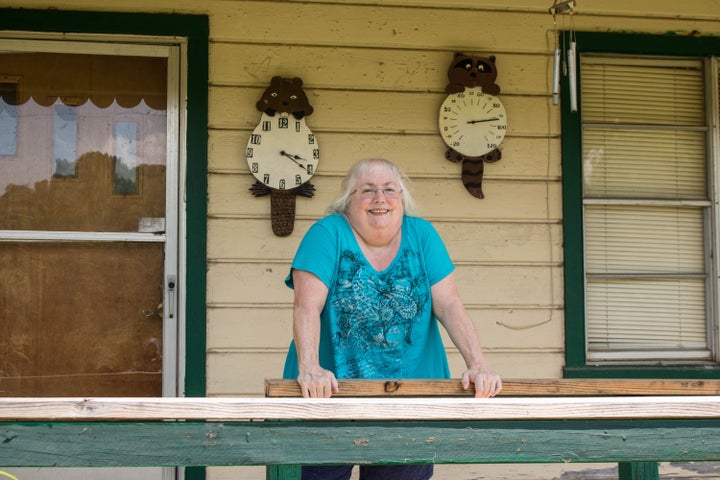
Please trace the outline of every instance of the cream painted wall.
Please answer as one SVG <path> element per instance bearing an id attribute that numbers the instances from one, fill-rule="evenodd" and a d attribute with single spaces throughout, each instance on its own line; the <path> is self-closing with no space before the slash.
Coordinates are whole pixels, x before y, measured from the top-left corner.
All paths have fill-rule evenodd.
<path id="1" fill-rule="evenodd" d="M 563 297 L 560 163 L 560 112 L 550 99 L 552 34 L 551 0 L 315 0 L 291 1 L 189 0 L 61 0 L 0 0 L 0 7 L 53 8 L 107 11 L 168 12 L 207 14 L 210 20 L 208 279 L 208 396 L 262 395 L 264 377 L 279 377 L 291 331 L 291 291 L 282 284 L 295 249 L 310 224 L 320 216 L 338 189 L 343 174 L 354 161 L 371 156 L 389 158 L 407 169 L 424 216 L 435 223 L 457 264 L 458 287 L 481 334 L 490 363 L 505 377 L 560 377 L 563 364 Z M 295 233 L 287 238 L 274 237 L 270 231 L 268 198 L 253 198 L 247 190 L 253 182 L 242 155 L 249 135 L 261 116 L 254 105 L 273 75 L 301 77 L 315 113 L 306 119 L 323 148 L 314 199 L 298 199 Z M 446 70 L 455 51 L 497 56 L 498 79 L 509 120 L 509 132 L 503 144 L 503 160 L 485 167 L 484 201 L 467 195 L 460 181 L 460 166 L 444 160 L 444 146 L 435 124 L 447 81 Z M 579 0 L 574 25 L 579 30 L 720 35 L 720 1 L 698 0 L 680 3 L 670 0 Z M 532 478 L 573 477 L 569 467 L 443 467 L 452 478 Z M 237 478 L 238 469 L 211 469 L 209 478 Z M 452 346 L 448 346 L 454 375 L 460 375 L 462 363 Z M 243 469 L 242 478 L 263 478 L 262 468 Z M 568 16 L 560 16 L 558 27 L 569 27 Z"/>
<path id="2" fill-rule="evenodd" d="M 559 110 L 550 100 L 552 33 L 553 22 L 546 5 L 535 1 L 428 1 L 326 2 L 267 4 L 259 2 L 223 2 L 222 13 L 211 18 L 210 165 L 208 390 L 214 395 L 253 395 L 259 392 L 259 378 L 279 375 L 290 333 L 291 293 L 282 284 L 297 243 L 310 224 L 319 217 L 336 192 L 343 174 L 355 160 L 373 155 L 389 158 L 403 166 L 414 180 L 414 192 L 426 216 L 439 228 L 456 263 L 460 291 L 478 328 L 491 363 L 504 377 L 560 377 L 563 364 L 563 309 Z M 242 159 L 242 148 L 259 117 L 253 105 L 273 75 L 302 77 L 315 112 L 306 120 L 321 142 L 322 153 L 316 198 L 298 200 L 296 232 L 289 238 L 273 238 L 269 232 L 267 200 L 250 198 L 246 188 L 252 183 Z M 501 97 L 508 111 L 509 131 L 503 146 L 503 160 L 485 167 L 484 201 L 467 195 L 459 179 L 459 166 L 443 159 L 445 148 L 437 133 L 437 115 L 447 81 L 446 72 L 454 51 L 496 55 Z M 672 2 L 632 2 L 582 1 L 575 19 L 575 28 L 589 30 L 688 31 L 719 32 L 720 22 L 711 2 L 681 10 Z M 461 373 L 462 361 L 450 344 L 449 351 L 454 374 Z M 560 27 L 569 26 L 569 19 L 564 15 L 557 20 Z"/>
<path id="3" fill-rule="evenodd" d="M 287 20 L 278 19 L 278 25 L 291 23 L 289 17 L 298 17 L 297 28 L 277 29 L 265 23 L 255 2 L 240 7 L 248 18 L 249 38 L 273 35 L 280 45 L 247 45 L 234 37 L 226 18 L 211 23 L 221 41 L 211 45 L 210 140 L 209 285 L 208 392 L 218 395 L 252 395 L 260 392 L 262 377 L 279 375 L 290 334 L 291 292 L 282 285 L 296 245 L 313 220 L 318 219 L 337 192 L 341 178 L 353 161 L 370 156 L 386 157 L 400 163 L 413 178 L 414 192 L 425 216 L 435 222 L 458 265 L 459 288 L 482 335 L 490 361 L 503 375 L 553 377 L 561 375 L 563 338 L 559 163 L 559 110 L 547 104 L 547 58 L 539 51 L 518 51 L 515 55 L 495 44 L 494 33 L 468 34 L 479 25 L 502 21 L 498 12 L 469 11 L 315 4 L 288 7 Z M 269 205 L 267 199 L 252 199 L 246 190 L 252 182 L 242 159 L 242 148 L 260 116 L 253 107 L 272 75 L 301 76 L 315 111 L 306 121 L 319 138 L 322 154 L 319 173 L 313 181 L 318 190 L 315 198 L 298 200 L 296 232 L 289 238 L 272 238 L 268 225 Z M 437 115 L 447 81 L 446 70 L 456 49 L 497 55 L 502 97 L 511 120 L 502 161 L 486 167 L 485 200 L 477 200 L 466 193 L 459 179 L 460 167 L 443 159 L 445 148 L 437 133 Z M 545 46 L 550 15 L 539 13 L 519 16 L 515 34 L 526 31 Z M 451 348 L 453 371 L 459 376 L 463 362 Z M 263 334 L 246 335 L 257 325 Z"/>

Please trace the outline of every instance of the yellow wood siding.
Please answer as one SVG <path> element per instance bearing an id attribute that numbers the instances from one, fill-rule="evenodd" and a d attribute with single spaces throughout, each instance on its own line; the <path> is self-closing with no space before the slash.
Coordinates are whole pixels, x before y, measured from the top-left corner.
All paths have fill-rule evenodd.
<path id="1" fill-rule="evenodd" d="M 560 377 L 563 363 L 563 326 L 559 109 L 549 103 L 552 17 L 535 1 L 495 2 L 325 2 L 269 4 L 225 1 L 217 18 L 211 19 L 210 163 L 209 246 L 209 391 L 218 395 L 254 395 L 256 377 L 279 371 L 290 336 L 291 292 L 282 285 L 298 240 L 336 194 L 342 175 L 355 160 L 371 156 L 388 157 L 408 170 L 423 214 L 435 223 L 456 262 L 460 290 L 481 333 L 491 362 L 505 376 Z M 301 76 L 315 112 L 306 120 L 320 140 L 322 155 L 315 199 L 298 199 L 296 230 L 291 238 L 272 237 L 268 226 L 269 201 L 250 198 L 246 188 L 251 184 L 241 151 L 260 116 L 253 105 L 273 75 Z M 508 111 L 509 130 L 503 146 L 504 160 L 485 167 L 485 200 L 476 200 L 466 193 L 459 179 L 459 166 L 443 159 L 445 147 L 437 134 L 437 111 L 445 95 L 446 71 L 454 51 L 496 55 L 502 99 Z M 649 2 L 628 7 L 624 2 L 582 2 L 575 28 L 649 31 L 718 31 L 717 19 L 705 7 L 680 11 L 669 2 Z M 459 374 L 463 364 L 451 347 L 452 369 Z"/>

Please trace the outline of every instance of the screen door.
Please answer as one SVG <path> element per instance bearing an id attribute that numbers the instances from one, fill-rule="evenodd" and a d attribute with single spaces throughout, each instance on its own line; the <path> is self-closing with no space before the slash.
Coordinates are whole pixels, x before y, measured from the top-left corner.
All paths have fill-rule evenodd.
<path id="1" fill-rule="evenodd" d="M 46 397 L 51 396 L 177 396 L 178 358 L 178 218 L 180 93 L 179 46 L 65 41 L 0 39 L 0 396 Z M 20 478 L 58 478 L 58 474 L 88 479 L 85 469 L 74 473 L 64 469 L 43 477 L 41 472 L 24 470 Z M 133 478 L 162 478 L 162 468 L 133 472 Z M 110 472 L 96 473 L 91 478 L 114 478 Z"/>

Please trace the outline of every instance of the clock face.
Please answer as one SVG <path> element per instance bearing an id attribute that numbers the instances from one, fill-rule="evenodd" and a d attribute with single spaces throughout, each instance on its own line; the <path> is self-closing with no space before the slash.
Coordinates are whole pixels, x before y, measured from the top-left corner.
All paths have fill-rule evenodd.
<path id="1" fill-rule="evenodd" d="M 440 108 L 439 117 L 439 128 L 442 138 L 449 147 L 462 154 L 469 157 L 479 157 L 499 147 L 507 131 L 507 119 L 504 106 L 497 97 L 482 92 L 481 87 L 466 88 L 464 92 L 449 94 Z"/>
<path id="2" fill-rule="evenodd" d="M 308 181 L 315 173 L 319 160 L 319 150 L 315 136 L 307 126 L 304 119 L 299 120 L 286 113 L 279 113 L 273 116 L 263 113 L 260 122 L 251 135 L 247 145 L 246 156 L 249 169 L 256 179 L 271 188 L 279 190 L 287 190 L 295 188 Z"/>

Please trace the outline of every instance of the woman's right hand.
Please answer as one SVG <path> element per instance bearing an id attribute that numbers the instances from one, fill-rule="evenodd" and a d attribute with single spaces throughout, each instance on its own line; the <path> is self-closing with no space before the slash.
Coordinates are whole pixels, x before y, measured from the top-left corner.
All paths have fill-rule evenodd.
<path id="1" fill-rule="evenodd" d="M 301 389 L 303 397 L 308 398 L 330 398 L 333 393 L 338 393 L 339 391 L 337 380 L 332 372 L 318 366 L 311 369 L 301 369 L 298 376 L 297 381 Z"/>

